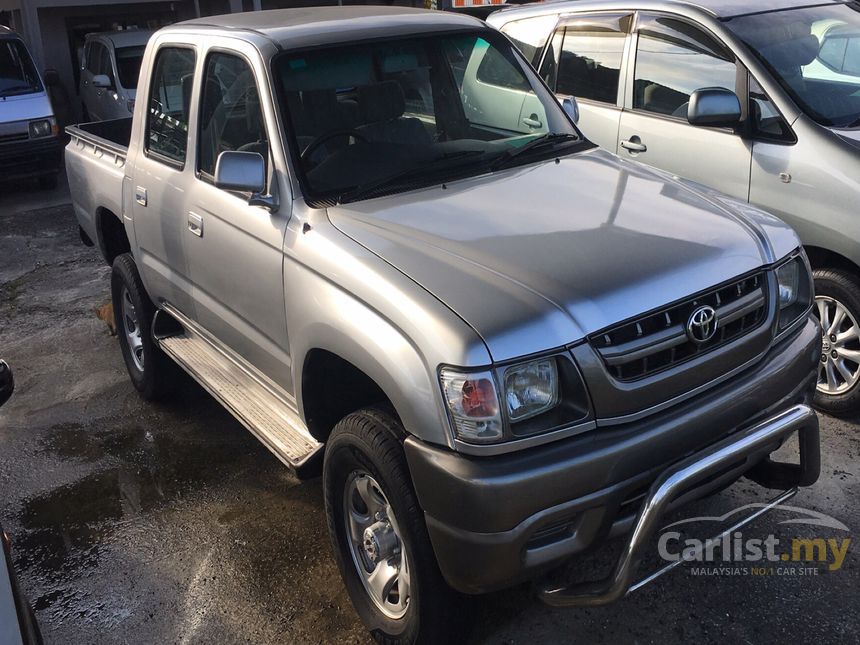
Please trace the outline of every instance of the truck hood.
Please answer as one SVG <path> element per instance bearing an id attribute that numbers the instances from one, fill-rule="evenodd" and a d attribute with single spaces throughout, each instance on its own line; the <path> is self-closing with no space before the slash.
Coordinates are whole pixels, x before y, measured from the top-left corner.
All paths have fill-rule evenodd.
<path id="1" fill-rule="evenodd" d="M 791 251 L 797 245 L 796 236 L 780 221 L 753 208 L 735 209 L 666 176 L 596 149 L 584 153 L 418 191 L 329 208 L 329 218 L 338 229 L 391 264 L 443 301 L 481 336 L 496 362 L 569 344 L 591 333 L 734 278 Z"/>

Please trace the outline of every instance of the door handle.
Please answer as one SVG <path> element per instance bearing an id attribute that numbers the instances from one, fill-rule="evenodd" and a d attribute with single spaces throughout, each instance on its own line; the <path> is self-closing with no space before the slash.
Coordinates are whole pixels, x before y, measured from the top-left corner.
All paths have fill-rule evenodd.
<path id="1" fill-rule="evenodd" d="M 135 199 L 138 204 L 146 208 L 148 201 L 147 194 L 147 190 L 140 186 L 135 187 Z"/>
<path id="2" fill-rule="evenodd" d="M 533 114 L 529 117 L 524 117 L 522 120 L 523 123 L 529 127 L 533 128 L 537 128 L 542 127 L 542 123 L 536 114 Z"/>
<path id="3" fill-rule="evenodd" d="M 193 234 L 199 237 L 203 237 L 203 217 L 193 212 L 188 212 L 188 228 L 191 232 Z"/>
<path id="4" fill-rule="evenodd" d="M 640 138 L 634 135 L 629 139 L 621 141 L 621 147 L 627 150 L 632 153 L 636 153 L 643 152 L 647 151 L 647 146 L 641 142 Z"/>

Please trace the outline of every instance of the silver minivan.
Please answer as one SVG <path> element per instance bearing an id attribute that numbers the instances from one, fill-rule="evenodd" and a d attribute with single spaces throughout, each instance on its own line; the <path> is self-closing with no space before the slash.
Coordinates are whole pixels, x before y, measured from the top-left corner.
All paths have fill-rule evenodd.
<path id="1" fill-rule="evenodd" d="M 645 163 L 725 193 L 741 204 L 747 202 L 766 209 L 782 218 L 799 232 L 815 270 L 817 301 L 823 339 L 816 403 L 827 412 L 844 413 L 860 408 L 860 129 L 860 3 L 805 0 L 765 0 L 759 4 L 731 0 L 592 0 L 562 2 L 498 11 L 487 20 L 511 38 L 559 97 L 573 96 L 578 100 L 580 128 L 595 143 L 626 158 Z"/>
<path id="2" fill-rule="evenodd" d="M 62 148 L 58 139 L 58 126 L 45 85 L 22 39 L 16 32 L 0 25 L 0 181 L 14 180 L 34 177 L 45 187 L 55 186 L 62 161 Z"/>
<path id="3" fill-rule="evenodd" d="M 127 30 L 121 31 L 87 34 L 81 68 L 79 93 L 82 105 L 82 113 L 84 121 L 97 121 L 126 118 L 132 114 L 136 95 L 139 72 L 146 44 L 153 32 L 148 30 Z"/>

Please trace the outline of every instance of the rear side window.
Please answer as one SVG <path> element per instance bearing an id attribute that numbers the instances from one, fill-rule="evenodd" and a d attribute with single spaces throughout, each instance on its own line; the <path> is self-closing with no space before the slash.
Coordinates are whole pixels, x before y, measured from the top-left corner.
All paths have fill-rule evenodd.
<path id="1" fill-rule="evenodd" d="M 621 64 L 630 20 L 630 16 L 602 16 L 598 17 L 579 17 L 565 26 L 558 63 L 556 86 L 557 93 L 615 105 L 618 92 Z"/>
<path id="2" fill-rule="evenodd" d="M 521 70 L 516 67 L 495 48 L 486 48 L 486 52 L 477 70 L 476 77 L 481 82 L 497 86 L 526 92 L 530 90 L 531 86 L 523 75 Z"/>
<path id="3" fill-rule="evenodd" d="M 634 77 L 634 108 L 654 113 L 685 119 L 690 95 L 697 89 L 718 87 L 736 91 L 736 65 L 732 56 L 710 36 L 687 22 L 665 17 L 646 17 L 640 26 Z"/>
<path id="4" fill-rule="evenodd" d="M 511 40 L 530 62 L 533 66 L 537 66 L 543 49 L 557 22 L 557 15 L 548 15 L 523 19 L 510 22 L 504 25 L 500 30 Z"/>
<path id="5" fill-rule="evenodd" d="M 187 148 L 189 111 L 196 56 L 194 51 L 188 48 L 166 47 L 160 50 L 156 57 L 151 82 L 147 121 L 146 150 L 171 165 L 180 167 L 185 163 Z"/>

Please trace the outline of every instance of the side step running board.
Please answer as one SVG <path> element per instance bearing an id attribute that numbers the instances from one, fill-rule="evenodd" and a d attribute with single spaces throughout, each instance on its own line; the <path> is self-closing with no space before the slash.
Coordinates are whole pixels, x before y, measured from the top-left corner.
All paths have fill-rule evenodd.
<path id="1" fill-rule="evenodd" d="M 283 400 L 262 384 L 234 361 L 214 347 L 205 339 L 186 330 L 183 334 L 156 339 L 161 349 L 184 369 L 205 389 L 220 402 L 249 430 L 281 460 L 290 467 L 298 469 L 324 447 L 311 436 L 298 414 Z"/>

